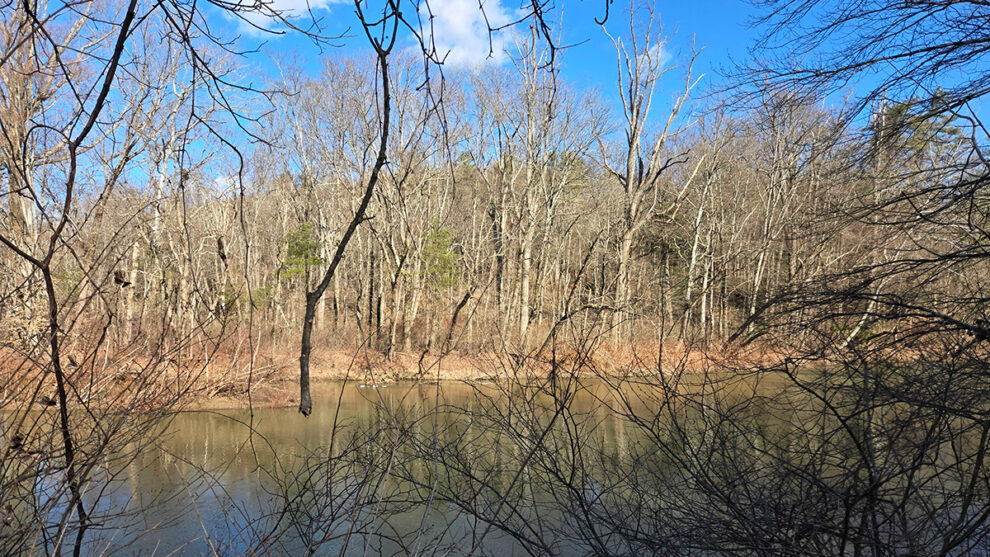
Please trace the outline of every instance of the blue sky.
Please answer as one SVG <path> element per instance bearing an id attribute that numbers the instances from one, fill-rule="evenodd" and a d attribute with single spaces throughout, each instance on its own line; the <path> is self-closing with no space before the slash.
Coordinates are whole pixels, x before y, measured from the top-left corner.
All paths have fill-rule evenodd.
<path id="1" fill-rule="evenodd" d="M 658 10 L 664 34 L 669 40 L 664 48 L 674 63 L 689 55 L 692 43 L 703 50 L 694 71 L 705 74 L 704 83 L 710 84 L 717 79 L 717 70 L 727 64 L 730 57 L 744 59 L 754 31 L 745 26 L 753 8 L 742 0 L 708 0 L 702 3 L 658 2 Z M 561 74 L 573 87 L 600 91 L 607 97 L 614 97 L 616 68 L 614 46 L 594 19 L 604 14 L 604 2 L 600 0 L 558 0 L 547 18 L 555 23 L 560 37 L 558 44 L 571 46 L 560 54 L 559 59 Z M 341 46 L 325 50 L 323 54 L 307 39 L 291 32 L 283 35 L 268 35 L 255 31 L 245 24 L 228 21 L 226 25 L 238 25 L 242 34 L 241 45 L 252 48 L 264 41 L 261 52 L 250 57 L 251 63 L 264 73 L 274 72 L 273 60 L 288 59 L 311 70 L 318 69 L 320 56 L 348 55 L 367 50 L 366 41 L 356 23 L 353 4 L 349 1 L 333 0 L 309 0 L 327 33 L 342 34 L 350 27 L 350 37 L 338 41 Z M 494 55 L 488 56 L 488 39 L 476 0 L 431 0 L 430 5 L 436 15 L 436 39 L 441 49 L 450 49 L 449 66 L 461 69 L 507 63 L 503 50 L 512 48 L 512 32 L 494 36 Z M 496 23 L 511 21 L 520 5 L 505 0 L 485 0 L 487 19 Z M 629 11 L 626 2 L 615 2 L 606 26 L 613 35 L 628 36 Z M 297 11 L 305 8 L 307 0 L 275 0 L 276 7 Z M 681 87 L 680 79 L 669 79 L 670 95 Z M 404 36 L 399 44 L 408 48 L 413 45 L 411 36 Z M 527 33 L 524 24 L 515 28 L 517 33 Z"/>
<path id="2" fill-rule="evenodd" d="M 695 69 L 696 73 L 704 73 L 706 82 L 717 78 L 717 70 L 728 63 L 729 55 L 744 58 L 753 32 L 746 26 L 752 8 L 746 2 L 735 0 L 707 0 L 701 3 L 675 2 L 660 2 L 658 7 L 663 34 L 669 38 L 665 47 L 675 62 L 690 55 L 692 41 L 696 48 L 703 48 Z M 591 85 L 600 83 L 604 88 L 614 89 L 615 53 L 611 43 L 594 19 L 602 13 L 601 2 L 572 2 L 564 7 L 565 35 L 567 42 L 589 41 L 574 47 L 562 57 L 562 71 L 572 81 Z M 629 13 L 627 7 L 613 4 L 613 10 L 605 26 L 610 33 L 627 35 Z"/>
<path id="3" fill-rule="evenodd" d="M 746 63 L 749 57 L 749 49 L 762 31 L 748 25 L 759 14 L 747 0 L 704 0 L 692 3 L 657 0 L 657 9 L 667 42 L 665 48 L 673 63 L 683 62 L 690 53 L 692 43 L 703 50 L 696 63 L 695 75 L 705 74 L 695 95 L 719 82 L 720 72 L 731 68 L 733 62 Z M 352 0 L 267 0 L 277 9 L 300 15 L 300 26 L 306 23 L 305 10 L 309 5 L 328 35 L 348 34 L 335 43 L 339 45 L 319 51 L 307 37 L 290 32 L 281 35 L 263 34 L 243 23 L 226 19 L 218 23 L 241 33 L 241 48 L 255 49 L 263 42 L 260 51 L 248 58 L 254 69 L 270 79 L 278 79 L 275 60 L 281 60 L 307 71 L 318 71 L 321 57 L 351 55 L 368 51 L 367 41 L 357 23 Z M 558 57 L 561 74 L 570 85 L 580 90 L 600 92 L 604 102 L 617 112 L 620 108 L 615 88 L 616 56 L 612 43 L 595 20 L 604 14 L 605 0 L 550 0 L 554 3 L 546 18 L 555 24 L 559 45 L 572 45 Z M 458 69 L 508 65 L 506 50 L 514 50 L 512 33 L 527 34 L 527 23 L 515 26 L 512 31 L 498 33 L 493 38 L 494 53 L 489 57 L 489 35 L 476 0 L 428 0 L 434 15 L 435 37 L 440 51 L 450 51 L 446 67 Z M 487 19 L 496 26 L 516 19 L 529 0 L 483 0 Z M 607 28 L 613 35 L 628 36 L 629 2 L 621 0 L 612 4 Z M 660 103 L 680 92 L 683 82 L 678 75 L 666 77 L 657 92 Z M 865 92 L 876 77 L 866 72 L 849 85 L 853 92 Z M 423 15 L 427 0 L 402 0 L 407 17 L 418 8 Z M 843 104 L 849 90 L 832 93 L 825 101 L 836 106 Z M 399 40 L 400 48 L 414 49 L 413 37 L 407 31 Z M 987 104 L 985 97 L 972 104 L 977 113 L 983 112 Z M 271 21 L 255 19 L 260 25 L 271 26 Z M 641 8 L 636 17 L 642 18 L 646 13 Z"/>

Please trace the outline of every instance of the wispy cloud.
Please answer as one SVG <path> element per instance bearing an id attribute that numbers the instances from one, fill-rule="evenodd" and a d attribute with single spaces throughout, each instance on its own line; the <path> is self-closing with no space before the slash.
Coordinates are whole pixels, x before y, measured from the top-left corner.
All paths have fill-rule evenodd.
<path id="1" fill-rule="evenodd" d="M 310 18 L 310 11 L 318 18 L 319 12 L 329 10 L 332 5 L 351 3 L 351 0 L 263 0 L 267 12 L 270 10 L 280 13 L 282 17 L 288 20 Z M 264 30 L 275 31 L 284 29 L 285 25 L 276 18 L 257 12 L 245 14 L 243 19 L 239 19 L 239 31 L 247 35 L 258 37 L 272 37 Z M 301 21 L 301 26 L 306 27 L 305 22 Z"/>
<path id="2" fill-rule="evenodd" d="M 666 47 L 666 42 L 661 41 L 655 43 L 645 52 L 639 55 L 637 62 L 640 72 L 644 72 L 648 68 L 661 69 L 665 67 L 672 61 L 673 57 Z"/>
<path id="3" fill-rule="evenodd" d="M 474 68 L 486 63 L 501 64 L 507 60 L 506 49 L 511 46 L 513 35 L 511 29 L 489 32 L 489 30 L 507 25 L 520 17 L 520 12 L 506 8 L 499 0 L 483 1 L 483 10 L 477 0 L 430 0 L 421 5 L 420 14 L 424 27 L 425 41 L 433 40 L 438 56 L 447 67 Z"/>

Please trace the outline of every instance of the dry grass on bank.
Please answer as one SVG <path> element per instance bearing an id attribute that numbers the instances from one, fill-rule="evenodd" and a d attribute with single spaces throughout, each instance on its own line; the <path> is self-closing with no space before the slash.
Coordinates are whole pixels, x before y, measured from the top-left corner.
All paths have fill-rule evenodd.
<path id="1" fill-rule="evenodd" d="M 298 354 L 296 346 L 255 345 L 231 339 L 217 347 L 184 350 L 153 358 L 134 350 L 90 355 L 66 353 L 63 364 L 72 383 L 87 386 L 74 394 L 89 403 L 112 404 L 122 400 L 141 400 L 140 408 L 159 401 L 176 401 L 184 408 L 236 408 L 251 404 L 267 407 L 294 406 L 298 401 Z M 387 357 L 381 352 L 359 347 L 317 345 L 311 359 L 312 380 L 317 383 L 348 380 L 363 384 L 386 384 L 402 381 L 486 381 L 502 377 L 542 377 L 556 369 L 557 373 L 587 377 L 647 375 L 675 370 L 697 371 L 729 365 L 735 367 L 764 363 L 782 356 L 759 346 L 741 349 L 687 347 L 674 341 L 661 347 L 638 344 L 602 344 L 589 354 L 567 351 L 521 354 L 508 351 L 434 353 L 430 352 L 394 353 Z M 55 383 L 43 359 L 33 360 L 14 350 L 0 347 L 0 378 L 5 386 L 0 394 L 0 406 L 19 399 L 52 398 Z"/>

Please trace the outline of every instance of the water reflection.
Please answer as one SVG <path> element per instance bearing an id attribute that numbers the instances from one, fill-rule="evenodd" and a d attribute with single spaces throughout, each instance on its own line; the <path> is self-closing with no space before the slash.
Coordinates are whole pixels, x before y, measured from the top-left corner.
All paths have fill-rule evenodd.
<path id="1" fill-rule="evenodd" d="M 106 485 L 98 506 L 107 512 L 124 508 L 136 510 L 90 532 L 90 549 L 95 553 L 111 547 L 138 554 L 201 553 L 239 554 L 254 549 L 284 553 L 303 551 L 307 542 L 330 540 L 319 547 L 318 554 L 376 554 L 406 553 L 414 549 L 466 548 L 477 543 L 476 536 L 486 528 L 458 510 L 436 501 L 428 507 L 414 501 L 431 499 L 419 489 L 443 475 L 439 464 L 419 457 L 431 449 L 406 442 L 470 445 L 475 458 L 501 465 L 502 478 L 492 478 L 494 488 L 508 485 L 513 465 L 524 457 L 520 443 L 502 443 L 494 439 L 487 416 L 512 411 L 504 394 L 494 387 L 451 383 L 440 386 L 425 384 L 400 384 L 368 389 L 355 384 L 321 384 L 317 399 L 321 403 L 307 419 L 293 408 L 187 412 L 175 417 L 155 444 L 114 475 L 106 471 L 93 483 Z M 597 442 L 615 447 L 626 444 L 621 419 L 601 410 L 601 403 L 591 392 L 583 392 L 571 403 L 574 414 L 595 416 Z M 493 528 L 478 549 L 507 556 L 521 549 Z M 366 479 L 378 482 L 370 486 L 348 486 L 349 477 L 362 474 L 345 466 L 356 462 L 375 469 Z M 539 409 L 544 423 L 554 411 L 549 397 L 543 396 L 520 402 Z M 329 450 L 336 456 L 352 450 L 335 471 L 327 468 Z M 328 477 L 333 485 L 312 485 Z M 507 454 L 493 448 L 504 445 Z"/>
<path id="2" fill-rule="evenodd" d="M 877 402 L 827 370 L 805 373 L 797 386 L 763 375 L 690 376 L 633 378 L 610 385 L 604 381 L 549 381 L 537 389 L 516 378 L 503 384 L 394 385 L 380 389 L 321 384 L 314 414 L 305 419 L 293 409 L 183 413 L 133 447 L 134 459 L 107 458 L 92 475 L 86 495 L 91 514 L 87 553 L 164 554 L 534 554 L 637 554 L 721 552 L 724 548 L 765 547 L 773 554 L 857 553 L 857 548 L 924 547 L 938 543 L 969 509 L 985 508 L 986 495 L 978 481 L 989 429 L 979 422 L 920 415 L 903 402 Z M 53 464 L 18 491 L 31 504 L 50 507 L 39 514 L 51 525 L 64 515 L 64 483 Z M 873 488 L 865 469 L 887 470 L 883 483 Z M 873 524 L 884 526 L 870 537 L 845 535 Z M 814 550 L 790 552 L 797 544 Z"/>

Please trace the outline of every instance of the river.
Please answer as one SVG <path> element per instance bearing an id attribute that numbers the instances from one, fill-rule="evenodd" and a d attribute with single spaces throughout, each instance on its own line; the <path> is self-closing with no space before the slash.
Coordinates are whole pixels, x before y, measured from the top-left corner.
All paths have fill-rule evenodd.
<path id="1" fill-rule="evenodd" d="M 427 486 L 443 465 L 402 450 L 394 452 L 392 435 L 415 433 L 415 439 L 447 442 L 479 424 L 472 416 L 497 408 L 505 395 L 493 387 L 447 382 L 440 384 L 394 384 L 378 387 L 338 383 L 318 385 L 314 412 L 308 419 L 292 408 L 182 412 L 172 419 L 160 437 L 115 475 L 97 475 L 94 485 L 102 489 L 97 507 L 111 517 L 87 533 L 89 553 L 98 554 L 109 548 L 136 554 L 241 554 L 252 551 L 303 554 L 308 543 L 321 555 L 357 555 L 404 554 L 414 550 L 436 553 L 447 551 L 503 555 L 524 554 L 510 537 L 442 501 L 420 502 L 431 498 Z M 580 413 L 608 415 L 594 394 L 583 390 L 570 405 Z M 614 417 L 597 430 L 613 449 L 622 440 L 622 422 Z M 331 471 L 323 454 L 344 452 L 350 439 L 351 447 L 337 470 Z M 362 460 L 378 464 L 358 488 L 349 477 L 360 476 Z M 553 406 L 551 396 L 540 396 L 526 403 L 549 413 Z M 415 493 L 404 478 L 422 483 Z M 472 445 L 485 445 L 483 432 Z M 130 512 L 115 517 L 123 507 Z"/>

